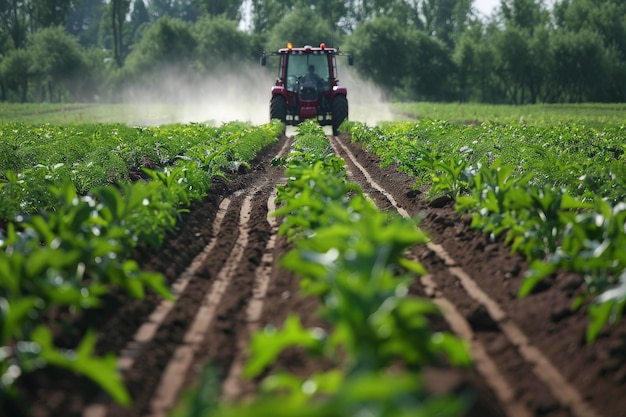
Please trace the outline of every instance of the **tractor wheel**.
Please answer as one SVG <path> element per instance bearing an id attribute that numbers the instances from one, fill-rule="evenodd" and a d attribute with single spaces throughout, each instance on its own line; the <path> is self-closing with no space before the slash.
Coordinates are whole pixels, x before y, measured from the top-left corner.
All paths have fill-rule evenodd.
<path id="1" fill-rule="evenodd" d="M 287 122 L 286 121 L 287 107 L 285 98 L 279 95 L 275 95 L 271 97 L 270 108 L 270 119 L 279 119 L 283 123 Z"/>
<path id="2" fill-rule="evenodd" d="M 332 125 L 333 135 L 337 136 L 339 133 L 338 129 L 342 122 L 348 118 L 348 102 L 346 97 L 342 95 L 338 95 L 333 98 L 332 105 Z"/>

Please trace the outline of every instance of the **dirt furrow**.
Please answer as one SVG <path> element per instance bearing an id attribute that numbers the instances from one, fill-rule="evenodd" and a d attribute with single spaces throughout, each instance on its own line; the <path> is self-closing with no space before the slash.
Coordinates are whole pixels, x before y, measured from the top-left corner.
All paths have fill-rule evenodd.
<path id="1" fill-rule="evenodd" d="M 510 318 L 496 301 L 484 292 L 474 278 L 437 243 L 429 242 L 426 247 L 435 257 L 434 261 L 427 256 L 420 259 L 430 272 L 434 263 L 444 266 L 443 271 L 452 276 L 462 285 L 463 292 L 457 291 L 456 297 L 451 297 L 445 289 L 439 291 L 435 282 L 439 282 L 439 275 L 425 280 L 430 286 L 428 290 L 438 304 L 449 306 L 443 310 L 451 328 L 470 340 L 477 369 L 485 379 L 502 404 L 508 416 L 527 416 L 536 414 L 554 416 L 596 417 L 601 415 L 587 403 L 582 396 L 562 375 L 556 367 L 529 339 L 517 324 Z M 524 363 L 519 364 L 533 372 L 523 372 L 526 378 L 531 378 L 532 382 L 523 383 L 507 370 L 506 355 L 492 358 L 482 341 L 485 337 L 473 335 L 473 329 L 466 327 L 467 323 L 474 325 L 477 320 L 465 320 L 453 306 L 478 302 L 478 308 L 474 310 L 486 316 L 494 326 L 486 330 L 492 332 L 497 331 L 506 337 L 505 344 L 515 346 L 517 359 L 521 357 Z M 370 174 L 359 162 L 346 145 L 337 140 L 334 147 L 349 162 L 354 179 L 366 189 L 371 190 L 378 195 L 372 198 L 377 202 L 382 201 L 384 206 L 392 205 L 402 216 L 409 217 L 418 213 L 410 213 L 397 202 L 393 194 L 387 191 L 373 179 L 385 177 L 380 170 Z M 550 392 L 547 400 L 537 402 L 537 397 L 545 396 L 545 388 Z M 411 189 L 403 189 L 404 195 L 410 193 Z"/>
<path id="2" fill-rule="evenodd" d="M 220 279 L 218 273 L 224 266 L 229 258 L 231 252 L 236 245 L 239 234 L 239 213 L 243 204 L 245 196 L 234 194 L 229 209 L 225 215 L 222 226 L 216 237 L 217 243 L 204 263 L 198 267 L 186 286 L 185 290 L 177 297 L 176 302 L 157 329 L 152 340 L 137 353 L 133 367 L 126 372 L 124 377 L 133 401 L 132 407 L 124 408 L 112 403 L 108 410 L 107 416 L 130 416 L 143 415 L 149 411 L 153 396 L 160 383 L 160 375 L 166 371 L 168 364 L 173 356 L 182 353 L 177 349 L 182 344 L 192 328 L 193 319 L 202 308 L 205 295 L 211 290 L 215 281 Z"/>
<path id="3" fill-rule="evenodd" d="M 139 352 L 149 343 L 153 341 L 157 330 L 163 323 L 168 314 L 172 311 L 176 301 L 162 300 L 161 302 L 144 323 L 139 328 L 132 339 L 121 352 L 118 358 L 118 367 L 123 374 L 129 372 L 135 363 L 136 358 Z M 205 262 L 208 256 L 210 256 L 218 242 L 217 237 L 220 233 L 223 221 L 231 202 L 231 198 L 224 198 L 220 204 L 212 227 L 213 237 L 210 242 L 199 255 L 197 255 L 189 266 L 179 278 L 175 281 L 171 287 L 173 293 L 176 298 L 185 291 L 189 282 L 198 272 L 200 268 Z M 83 417 L 95 417 L 106 416 L 109 404 L 101 403 L 96 403 L 86 406 L 83 412 Z"/>
<path id="4" fill-rule="evenodd" d="M 157 417 L 165 416 L 168 410 L 174 406 L 189 370 L 193 363 L 194 356 L 205 337 L 207 330 L 212 324 L 219 304 L 234 276 L 234 270 L 241 261 L 249 239 L 249 223 L 251 202 L 254 194 L 251 190 L 247 192 L 240 210 L 240 217 L 238 238 L 228 258 L 213 283 L 210 290 L 203 299 L 201 305 L 183 339 L 183 344 L 179 345 L 167 365 L 162 375 L 158 386 L 153 397 L 150 402 L 150 416 Z"/>
<path id="5" fill-rule="evenodd" d="M 268 211 L 267 220 L 271 227 L 272 233 L 267 242 L 264 253 L 262 257 L 262 263 L 256 268 L 252 297 L 249 299 L 246 311 L 246 334 L 239 338 L 237 345 L 237 354 L 222 385 L 222 398 L 226 401 L 232 401 L 240 397 L 244 390 L 243 385 L 247 383 L 242 377 L 244 367 L 249 355 L 248 354 L 247 347 L 250 341 L 250 337 L 261 325 L 260 321 L 269 286 L 272 276 L 272 269 L 274 266 L 274 250 L 276 245 L 278 226 L 278 221 L 270 215 L 276 208 L 275 201 L 277 195 L 275 187 L 267 200 L 267 209 Z"/>
<path id="6" fill-rule="evenodd" d="M 227 182 L 218 181 L 206 204 L 202 204 L 189 215 L 200 224 L 191 228 L 183 224 L 184 235 L 176 235 L 172 245 L 166 243 L 165 253 L 139 253 L 145 260 L 140 262 L 149 270 L 161 272 L 166 276 L 176 297 L 175 302 L 156 300 L 152 294 L 146 300 L 130 302 L 134 307 L 120 309 L 132 318 L 135 311 L 143 311 L 144 321 L 133 320 L 131 333 L 125 328 L 126 318 L 115 315 L 108 320 L 118 326 L 104 325 L 105 332 L 99 336 L 105 349 L 113 344 L 107 342 L 113 335 L 119 354 L 118 364 L 133 400 L 132 406 L 125 408 L 113 403 L 102 392 L 95 399 L 88 399 L 90 390 L 66 390 L 64 401 L 74 404 L 73 411 L 62 407 L 46 409 L 47 403 L 38 407 L 40 416 L 80 415 L 84 417 L 161 415 L 175 403 L 182 388 L 195 382 L 202 364 L 214 358 L 219 362 L 223 359 L 217 352 L 234 352 L 231 338 L 213 337 L 212 332 L 222 333 L 224 328 L 236 329 L 239 315 L 253 291 L 253 282 L 248 278 L 264 257 L 263 252 L 273 233 L 267 219 L 268 209 L 266 202 L 282 177 L 281 169 L 270 168 L 271 159 L 287 151 L 290 141 L 284 137 L 280 142 L 269 147 L 254 161 L 249 172 L 231 175 L 231 180 Z M 206 245 L 195 258 L 188 256 L 201 241 Z M 121 344 L 117 333 L 129 334 L 127 341 Z M 216 365 L 223 372 L 228 369 L 229 362 Z M 144 302 L 153 307 L 151 312 L 145 311 Z M 174 271 L 181 271 L 176 279 L 171 278 Z M 232 312 L 233 300 L 237 311 Z"/>
<path id="7" fill-rule="evenodd" d="M 267 252 L 267 248 L 275 233 L 268 224 L 267 217 L 268 207 L 261 204 L 275 188 L 276 180 L 281 177 L 280 170 L 268 170 L 269 160 L 265 160 L 263 169 L 265 175 L 253 177 L 250 186 L 233 194 L 235 200 L 240 194 L 243 198 L 239 211 L 239 221 L 235 232 L 231 227 L 224 231 L 238 237 L 228 256 L 205 295 L 197 312 L 180 345 L 176 349 L 172 357 L 161 375 L 159 384 L 150 400 L 149 410 L 141 415 L 162 416 L 175 405 L 184 386 L 193 385 L 207 363 L 217 369 L 220 375 L 224 375 L 237 353 L 246 346 L 249 332 L 242 324 L 248 302 L 252 299 L 254 288 L 254 271 L 267 255 L 263 251 Z M 283 146 L 276 156 L 285 152 L 288 142 Z M 205 262 L 204 268 L 208 270 Z"/>

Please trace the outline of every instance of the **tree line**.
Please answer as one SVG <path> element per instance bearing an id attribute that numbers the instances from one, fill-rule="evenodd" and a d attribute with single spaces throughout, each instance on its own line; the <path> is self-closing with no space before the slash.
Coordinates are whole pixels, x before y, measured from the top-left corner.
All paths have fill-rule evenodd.
<path id="1" fill-rule="evenodd" d="M 521 104 L 543 102 L 622 102 L 626 100 L 626 3 L 622 0 L 556 0 L 547 5 L 541 0 L 500 0 L 500 5 L 490 17 L 478 15 L 471 0 L 0 0 L 0 101 L 27 102 L 113 101 L 135 86 L 159 86 L 159 75 L 166 69 L 191 82 L 256 61 L 263 50 L 275 50 L 291 42 L 296 45 L 325 43 L 353 53 L 360 75 L 380 85 L 394 100 L 466 101 Z"/>

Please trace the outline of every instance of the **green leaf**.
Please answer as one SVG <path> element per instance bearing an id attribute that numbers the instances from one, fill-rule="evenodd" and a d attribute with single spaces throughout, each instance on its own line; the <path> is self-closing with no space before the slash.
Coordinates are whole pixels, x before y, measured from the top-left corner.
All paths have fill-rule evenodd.
<path id="1" fill-rule="evenodd" d="M 400 258 L 398 261 L 399 265 L 407 270 L 419 275 L 423 275 L 427 274 L 427 271 L 423 265 L 417 261 L 413 261 L 406 258 Z"/>
<path id="2" fill-rule="evenodd" d="M 111 354 L 101 358 L 93 356 L 96 340 L 96 333 L 91 331 L 86 334 L 75 352 L 60 350 L 53 346 L 52 334 L 50 330 L 42 326 L 38 326 L 32 333 L 32 341 L 38 344 L 41 348 L 41 358 L 51 365 L 67 369 L 91 379 L 101 387 L 118 403 L 122 405 L 129 405 L 131 402 L 129 394 L 123 384 L 122 379 L 118 371 L 116 358 Z"/>
<path id="3" fill-rule="evenodd" d="M 39 216 L 33 216 L 30 220 L 25 226 L 30 228 L 37 232 L 44 242 L 49 245 L 55 238 L 56 234 L 51 230 L 49 225 L 47 221 L 43 217 Z"/>
<path id="4" fill-rule="evenodd" d="M 468 367 L 472 365 L 473 361 L 469 349 L 468 342 L 448 333 L 439 332 L 434 334 L 431 339 L 432 345 L 446 354 L 451 364 L 458 366 Z"/>
<path id="5" fill-rule="evenodd" d="M 129 405 L 131 401 L 129 394 L 124 386 L 123 381 L 117 367 L 117 361 L 114 355 L 109 354 L 99 359 L 93 355 L 97 339 L 95 331 L 88 331 L 78 347 L 76 353 L 76 361 L 73 368 L 75 372 L 80 373 L 88 377 L 97 383 L 101 387 L 120 405 Z"/>
<path id="6" fill-rule="evenodd" d="M 282 351 L 288 347 L 295 346 L 301 346 L 307 348 L 319 346 L 322 340 L 323 334 L 320 329 L 314 330 L 304 329 L 301 324 L 299 317 L 295 315 L 289 315 L 286 320 L 284 326 L 281 330 L 266 328 L 253 336 L 250 348 L 251 353 L 251 357 L 246 366 L 244 371 L 244 375 L 249 378 L 256 376 L 274 361 Z"/>
<path id="7" fill-rule="evenodd" d="M 558 269 L 558 265 L 554 263 L 545 263 L 539 260 L 534 260 L 531 264 L 528 271 L 526 273 L 519 290 L 518 297 L 522 298 L 530 294 L 537 284 L 543 279 L 553 273 Z"/>
<path id="8" fill-rule="evenodd" d="M 10 339 L 23 336 L 20 331 L 25 327 L 25 321 L 33 309 L 35 309 L 40 302 L 40 298 L 33 296 L 28 296 L 23 298 L 11 299 L 7 299 L 0 297 L 0 325 L 2 340 L 0 340 L 2 346 L 8 345 Z"/>
<path id="9" fill-rule="evenodd" d="M 606 323 L 608 322 L 612 311 L 616 303 L 613 299 L 602 303 L 590 305 L 588 314 L 590 319 L 590 322 L 586 331 L 586 340 L 588 344 L 594 342 Z"/>

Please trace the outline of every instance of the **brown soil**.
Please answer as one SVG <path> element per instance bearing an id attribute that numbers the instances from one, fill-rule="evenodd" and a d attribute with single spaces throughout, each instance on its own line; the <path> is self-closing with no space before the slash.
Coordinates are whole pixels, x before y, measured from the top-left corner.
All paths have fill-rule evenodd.
<path id="1" fill-rule="evenodd" d="M 238 368 L 245 359 L 250 332 L 267 324 L 280 325 L 289 312 L 300 314 L 305 325 L 324 326 L 315 315 L 316 301 L 298 296 L 298 279 L 278 266 L 279 257 L 290 247 L 282 238 L 276 238 L 276 227 L 267 216 L 273 190 L 283 179 L 283 169 L 271 167 L 271 158 L 286 150 L 291 139 L 285 138 L 268 148 L 254 162 L 250 171 L 231 175 L 231 182 L 217 182 L 209 195 L 183 218 L 179 232 L 169 238 L 159 252 L 137 251 L 134 256 L 145 269 L 161 272 L 178 293 L 175 303 L 164 303 L 152 293 L 143 300 L 132 300 L 121 294 L 111 295 L 104 309 L 87 314 L 79 320 L 80 328 L 92 327 L 98 329 L 98 353 L 113 352 L 126 360 L 123 375 L 134 401 L 127 409 L 114 404 L 89 381 L 60 370 L 44 370 L 24 376 L 19 384 L 23 405 L 3 404 L 0 416 L 75 417 L 164 415 L 182 390 L 195 384 L 201 372 L 209 365 L 224 384 L 222 396 L 235 399 L 255 392 L 255 381 L 242 381 Z M 414 248 L 409 255 L 423 263 L 430 273 L 411 287 L 413 294 L 430 297 L 446 311 L 445 318 L 435 319 L 435 327 L 471 335 L 472 352 L 478 355 L 473 370 L 428 369 L 427 374 L 433 391 L 461 391 L 475 400 L 468 417 L 575 416 L 626 417 L 626 323 L 603 333 L 595 345 L 585 345 L 586 310 L 571 311 L 572 300 L 580 293 L 581 277 L 560 272 L 526 299 L 518 299 L 516 293 L 528 264 L 501 244 L 469 228 L 469 221 L 454 211 L 453 202 L 444 199 L 427 201 L 423 192 L 412 190 L 415 180 L 390 168 L 380 169 L 378 160 L 344 135 L 332 140 L 337 153 L 347 161 L 351 180 L 358 182 L 381 209 L 396 210 L 388 195 L 411 217 L 422 216 L 421 226 L 429 235 L 433 243 Z M 276 364 L 304 374 L 323 364 L 312 363 L 297 351 L 291 351 Z M 477 283 L 477 293 L 467 286 L 468 281 Z M 375 189 L 373 181 L 388 194 Z M 354 165 L 350 154 L 363 168 Z"/>

